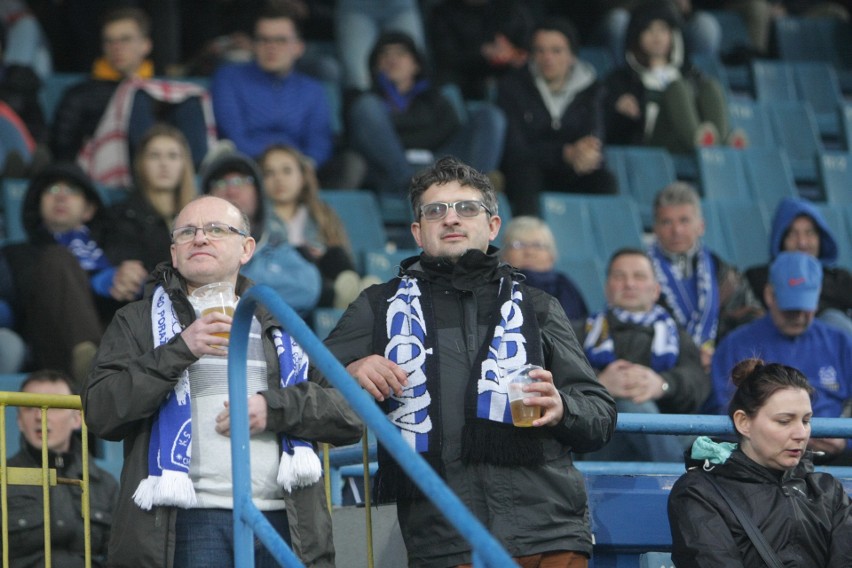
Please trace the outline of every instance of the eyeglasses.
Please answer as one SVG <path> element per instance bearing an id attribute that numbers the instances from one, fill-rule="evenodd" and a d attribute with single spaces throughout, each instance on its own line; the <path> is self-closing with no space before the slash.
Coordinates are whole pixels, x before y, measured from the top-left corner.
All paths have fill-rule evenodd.
<path id="1" fill-rule="evenodd" d="M 451 203 L 445 202 L 436 202 L 422 205 L 420 209 L 422 217 L 427 220 L 432 221 L 443 219 L 447 214 L 451 206 L 458 216 L 468 218 L 474 217 L 478 215 L 481 209 L 486 211 L 489 216 L 493 214 L 481 201 L 475 200 L 464 200 Z"/>
<path id="2" fill-rule="evenodd" d="M 225 190 L 229 188 L 248 186 L 254 186 L 255 182 L 253 176 L 232 176 L 230 177 L 218 179 L 212 182 L 210 186 L 212 190 Z"/>
<path id="3" fill-rule="evenodd" d="M 537 241 L 524 242 L 523 241 L 516 240 L 508 243 L 508 248 L 516 250 L 530 249 L 537 250 L 549 250 L 550 247 L 545 243 Z"/>
<path id="4" fill-rule="evenodd" d="M 297 41 L 297 37 L 287 36 L 265 36 L 259 35 L 254 37 L 254 41 L 259 44 L 269 44 L 277 46 L 282 46 L 292 42 Z"/>
<path id="5" fill-rule="evenodd" d="M 248 237 L 247 233 L 228 224 L 215 222 L 211 222 L 199 227 L 190 225 L 174 229 L 171 234 L 173 243 L 179 245 L 186 244 L 194 240 L 198 230 L 202 231 L 209 240 L 220 240 L 232 234 L 236 234 L 242 237 Z"/>
<path id="6" fill-rule="evenodd" d="M 64 183 L 56 183 L 51 185 L 44 190 L 44 194 L 75 196 L 83 195 L 83 191 L 81 188 Z"/>

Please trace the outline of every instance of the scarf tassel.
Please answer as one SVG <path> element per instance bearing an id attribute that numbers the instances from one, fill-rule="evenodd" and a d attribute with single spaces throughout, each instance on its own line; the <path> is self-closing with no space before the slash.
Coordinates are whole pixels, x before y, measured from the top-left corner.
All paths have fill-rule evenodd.
<path id="1" fill-rule="evenodd" d="M 317 455 L 311 447 L 306 445 L 295 445 L 291 454 L 286 451 L 282 452 L 277 479 L 278 484 L 289 493 L 294 488 L 305 487 L 317 482 L 322 477 L 322 469 L 320 461 Z"/>
<path id="2" fill-rule="evenodd" d="M 134 502 L 144 510 L 151 510 L 155 503 L 159 506 L 175 506 L 183 508 L 193 508 L 197 503 L 196 495 L 190 477 L 184 473 L 167 470 L 163 470 L 160 476 L 149 476 L 140 482 L 133 496 Z"/>

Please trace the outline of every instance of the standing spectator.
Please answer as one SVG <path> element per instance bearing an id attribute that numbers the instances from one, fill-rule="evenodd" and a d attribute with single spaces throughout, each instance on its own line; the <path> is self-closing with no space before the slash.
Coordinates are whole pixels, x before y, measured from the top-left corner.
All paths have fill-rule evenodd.
<path id="1" fill-rule="evenodd" d="M 330 110 L 322 83 L 294 70 L 294 65 L 304 52 L 304 45 L 299 34 L 296 16 L 287 7 L 270 4 L 261 11 L 254 25 L 253 62 L 226 64 L 215 73 L 211 87 L 215 117 L 220 136 L 231 140 L 239 151 L 249 156 L 257 156 L 271 144 L 286 144 L 294 146 L 313 160 L 319 169 L 331 158 L 333 145 Z"/>
<path id="2" fill-rule="evenodd" d="M 453 154 L 480 171 L 491 172 L 498 168 L 505 132 L 505 121 L 501 112 L 488 102 L 470 110 L 467 122 L 463 124 L 449 99 L 429 80 L 423 56 L 409 36 L 399 32 L 386 32 L 379 39 L 370 54 L 369 65 L 372 75 L 373 91 L 361 95 L 355 100 L 349 113 L 349 129 L 352 147 L 365 157 L 369 166 L 368 182 L 373 182 L 381 193 L 400 195 L 418 166 L 433 162 L 435 155 Z M 426 152 L 426 159 L 415 155 Z"/>
<path id="3" fill-rule="evenodd" d="M 360 278 L 356 271 L 351 255 L 349 240 L 342 222 L 332 208 L 320 198 L 317 176 L 311 161 L 294 147 L 274 145 L 265 150 L 258 161 L 264 177 L 264 189 L 274 213 L 285 226 L 289 244 L 299 249 L 303 256 L 316 264 L 322 276 L 322 290 L 318 303 L 320 307 L 346 308 L 360 291 Z"/>
<path id="4" fill-rule="evenodd" d="M 553 296 L 559 301 L 571 323 L 583 322 L 589 313 L 586 304 L 580 291 L 569 277 L 555 268 L 558 252 L 554 236 L 548 224 L 539 218 L 525 216 L 517 216 L 503 230 L 503 243 L 502 256 L 503 260 L 518 269 L 526 277 L 525 282 L 529 285 L 542 290 Z"/>
<path id="5" fill-rule="evenodd" d="M 584 347 L 586 354 L 600 381 L 615 399 L 618 412 L 660 414 L 689 414 L 699 410 L 710 391 L 710 380 L 702 368 L 699 351 L 686 332 L 663 307 L 657 304 L 661 290 L 649 256 L 640 249 L 622 249 L 612 254 L 607 271 L 606 291 L 607 309 L 589 318 L 585 331 Z M 607 446 L 591 455 L 590 459 L 605 461 L 635 461 L 680 462 L 683 454 L 683 446 L 675 435 L 616 434 Z"/>
<path id="6" fill-rule="evenodd" d="M 362 292 L 325 341 L 328 348 L 379 404 L 391 421 L 511 555 L 523 565 L 587 566 L 592 547 L 587 499 L 580 472 L 574 467 L 571 453 L 598 450 L 611 436 L 615 422 L 615 403 L 594 377 L 558 301 L 544 292 L 525 285 L 512 267 L 501 262 L 489 242 L 497 236 L 500 225 L 495 194 L 487 177 L 449 156 L 412 179 L 410 199 L 415 221 L 410 228 L 423 253 L 403 262 L 400 276 Z M 470 545 L 419 491 L 392 458 L 381 449 L 376 485 L 380 497 L 396 497 L 399 522 L 411 566 L 457 566 L 471 563 Z M 503 376 L 528 362 L 543 367 L 529 373 L 537 381 L 527 386 L 526 406 L 540 407 L 540 417 L 527 428 L 513 426 Z"/>
<path id="7" fill-rule="evenodd" d="M 707 438 L 700 438 L 693 447 L 688 472 L 676 482 L 669 496 L 668 513 L 672 537 L 672 558 L 677 566 L 766 566 L 766 554 L 743 525 L 742 517 L 746 517 L 765 540 L 764 547 L 776 555 L 778 565 L 812 568 L 849 566 L 852 562 L 852 506 L 842 484 L 829 473 L 813 471 L 813 452 L 806 451 L 811 432 L 813 388 L 804 375 L 795 368 L 750 358 L 737 364 L 731 374 L 737 391 L 728 408 L 728 414 L 736 432 L 738 443 L 715 443 Z M 741 513 L 735 513 L 732 507 L 738 507 Z"/>
<path id="8" fill-rule="evenodd" d="M 498 105 L 504 110 L 508 124 L 501 171 L 505 174 L 507 191 L 514 213 L 537 215 L 540 192 L 548 190 L 578 193 L 617 193 L 617 180 L 605 167 L 603 157 L 603 124 L 601 110 L 601 87 L 592 66 L 576 58 L 577 33 L 567 20 L 552 19 L 537 26 L 532 37 L 531 60 L 528 66 L 505 76 L 498 85 Z"/>
<path id="9" fill-rule="evenodd" d="M 33 362 L 36 367 L 62 370 L 80 384 L 86 374 L 105 325 L 119 306 L 138 297 L 146 272 L 138 260 L 119 260 L 110 257 L 108 238 L 109 217 L 93 184 L 75 164 L 59 163 L 44 168 L 30 183 L 23 204 L 23 222 L 29 241 L 6 246 L 3 250 L 15 282 L 17 315 L 23 337 L 32 349 Z"/>
<path id="10" fill-rule="evenodd" d="M 678 323 L 685 328 L 701 351 L 702 365 L 707 371 L 717 342 L 732 329 L 763 314 L 760 304 L 753 295 L 747 282 L 735 268 L 725 262 L 700 242 L 705 229 L 699 196 L 692 186 L 678 181 L 661 190 L 656 196 L 653 204 L 655 241 L 649 251 L 661 289 L 660 303 L 668 309 Z"/>
<path id="11" fill-rule="evenodd" d="M 87 424 L 94 433 L 109 440 L 124 440 L 122 480 L 109 546 L 110 567 L 177 566 L 188 568 L 233 565 L 233 496 L 226 358 L 232 319 L 221 312 L 197 317 L 187 297 L 197 288 L 215 282 L 230 282 L 241 296 L 253 283 L 238 272 L 252 257 L 255 247 L 246 216 L 225 200 L 206 196 L 189 203 L 178 215 L 173 233 L 172 263 L 161 263 L 152 275 L 152 295 L 121 309 L 108 328 L 82 396 Z M 313 443 L 352 444 L 362 433 L 360 422 L 340 394 L 326 383 L 307 379 L 307 356 L 261 305 L 252 319 L 247 351 L 248 411 L 251 431 L 252 501 L 306 565 L 334 566 L 334 551 L 331 519 L 325 501 L 319 461 Z M 287 465 L 291 452 L 299 452 L 311 465 L 300 480 Z M 276 564 L 264 545 L 256 550 L 256 566 L 270 567 Z M 191 440 L 186 450 L 166 451 L 188 436 Z M 163 318 L 165 333 L 159 333 L 153 323 Z"/>
<path id="12" fill-rule="evenodd" d="M 63 567 L 82 566 L 85 558 L 85 539 L 90 541 L 93 568 L 107 567 L 107 549 L 118 492 L 118 485 L 111 475 L 99 467 L 90 456 L 83 457 L 81 439 L 78 431 L 82 424 L 81 414 L 78 410 L 55 408 L 46 411 L 48 430 L 42 431 L 41 409 L 36 407 L 19 407 L 17 420 L 22 436 L 21 450 L 7 461 L 8 467 L 42 468 L 42 447 L 45 439 L 48 447 L 48 467 L 56 471 L 57 477 L 78 480 L 82 479 L 83 459 L 88 459 L 88 495 L 90 514 L 90 534 L 85 535 L 82 520 L 82 489 L 72 484 L 61 483 L 49 488 L 51 566 Z M 9 549 L 9 561 L 12 566 L 41 566 L 45 565 L 43 490 L 40 486 L 10 485 L 8 489 Z M 58 371 L 42 370 L 31 373 L 21 385 L 21 392 L 42 395 L 73 395 L 70 378 Z"/>
<path id="13" fill-rule="evenodd" d="M 335 12 L 335 32 L 339 57 L 343 67 L 345 88 L 360 91 L 369 90 L 371 81 L 371 70 L 366 64 L 370 51 L 382 33 L 393 31 L 404 33 L 414 41 L 418 51 L 424 52 L 426 48 L 422 18 L 417 0 L 337 0 Z"/>
<path id="14" fill-rule="evenodd" d="M 263 176 L 254 160 L 238 152 L 222 154 L 207 165 L 201 173 L 201 187 L 202 193 L 222 198 L 236 206 L 248 219 L 251 225 L 251 234 L 256 243 L 256 251 L 241 269 L 242 274 L 256 283 L 270 285 L 295 311 L 307 317 L 317 305 L 322 290 L 322 280 L 318 267 L 311 261 L 306 259 L 288 240 L 287 229 L 277 217 L 264 191 Z"/>
<path id="15" fill-rule="evenodd" d="M 188 143 L 179 129 L 167 124 L 158 124 L 151 128 L 140 141 L 134 162 L 135 180 L 134 189 L 127 198 L 111 207 L 110 212 L 113 218 L 110 233 L 110 252 L 118 259 L 139 261 L 148 275 L 158 264 L 170 259 L 170 233 L 174 218 L 180 209 L 197 195 L 194 169 Z M 140 240 L 139 235 L 146 235 Z"/>
<path id="16" fill-rule="evenodd" d="M 779 253 L 786 251 L 797 251 L 812 255 L 821 262 L 823 277 L 817 315 L 822 321 L 852 334 L 852 274 L 847 269 L 837 266 L 838 250 L 839 245 L 819 210 L 807 200 L 796 198 L 786 198 L 778 204 L 773 220 L 770 238 L 770 259 L 775 259 Z M 764 289 L 768 279 L 769 265 L 750 267 L 745 273 L 756 297 L 762 298 Z M 849 242 L 840 244 L 850 246 Z"/>
<path id="17" fill-rule="evenodd" d="M 738 361 L 753 356 L 758 356 L 766 361 L 784 364 L 796 364 L 819 394 L 814 401 L 814 417 L 841 417 L 845 406 L 852 398 L 852 336 L 815 319 L 822 278 L 821 266 L 813 256 L 799 252 L 783 252 L 777 256 L 770 268 L 769 280 L 764 290 L 764 300 L 769 307 L 768 315 L 734 331 L 720 343 L 712 363 L 713 392 L 705 408 L 712 413 L 722 413 L 733 395 L 733 387 L 729 380 L 729 373 Z M 833 456 L 852 447 L 852 440 L 838 439 L 815 439 L 810 442 L 811 449 L 825 452 Z"/>
<path id="18" fill-rule="evenodd" d="M 631 13 L 626 39 L 625 63 L 610 74 L 605 81 L 607 95 L 605 101 L 607 128 L 607 141 L 613 144 L 660 146 L 674 153 L 689 153 L 697 146 L 715 145 L 724 142 L 740 147 L 746 144 L 742 131 L 729 132 L 727 104 L 724 92 L 718 81 L 704 75 L 685 59 L 680 17 L 668 0 L 650 0 L 637 5 Z"/>

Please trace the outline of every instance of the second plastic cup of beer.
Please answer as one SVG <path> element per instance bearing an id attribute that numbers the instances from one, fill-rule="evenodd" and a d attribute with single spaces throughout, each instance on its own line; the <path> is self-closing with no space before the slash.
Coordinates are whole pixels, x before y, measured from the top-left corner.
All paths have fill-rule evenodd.
<path id="1" fill-rule="evenodd" d="M 200 317 L 212 312 L 219 312 L 229 316 L 233 317 L 236 305 L 236 299 L 233 285 L 229 282 L 216 282 L 198 288 L 191 294 L 190 299 Z M 222 337 L 229 338 L 230 332 L 221 332 L 213 334 Z"/>
<path id="2" fill-rule="evenodd" d="M 541 369 L 536 365 L 528 364 L 521 367 L 507 372 L 508 392 L 513 423 L 517 427 L 531 427 L 534 420 L 540 419 L 542 407 L 538 406 L 528 406 L 523 403 L 524 398 L 541 396 L 536 392 L 524 392 L 522 387 L 538 381 L 529 376 L 529 372 L 535 369 Z"/>

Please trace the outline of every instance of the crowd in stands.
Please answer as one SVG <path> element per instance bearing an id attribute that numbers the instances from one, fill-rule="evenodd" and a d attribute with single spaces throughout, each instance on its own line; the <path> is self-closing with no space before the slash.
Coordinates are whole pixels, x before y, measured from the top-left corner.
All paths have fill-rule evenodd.
<path id="1" fill-rule="evenodd" d="M 0 5 L 0 175 L 27 182 L 21 208 L 22 239 L 0 247 L 0 374 L 52 369 L 27 381 L 31 392 L 77 393 L 85 385 L 105 333 L 117 310 L 154 292 L 154 275 L 169 274 L 176 257 L 173 231 L 176 217 L 200 195 L 220 197 L 245 219 L 256 247 L 239 274 L 274 289 L 308 322 L 319 308 L 346 309 L 371 282 L 337 211 L 322 200 L 321 191 L 366 191 L 405 202 L 412 177 L 444 156 L 453 155 L 488 177 L 505 197 L 508 210 L 487 212 L 515 218 L 502 228 L 500 259 L 514 267 L 526 284 L 556 297 L 599 381 L 621 413 L 724 413 L 736 392 L 730 371 L 752 356 L 798 368 L 815 390 L 814 417 L 851 416 L 852 402 L 852 267 L 837 265 L 842 250 L 850 246 L 809 198 L 784 198 L 774 210 L 765 265 L 737 267 L 706 243 L 701 190 L 683 179 L 656 190 L 651 228 L 642 246 L 619 248 L 605 260 L 604 307 L 588 304 L 574 276 L 560 269 L 558 259 L 573 243 L 557 242 L 541 211 L 540 197 L 545 191 L 593 196 L 627 194 L 607 157 L 607 146 L 648 146 L 685 158 L 706 147 L 748 148 L 749 136 L 731 124 L 728 105 L 734 93 L 696 62 L 704 59 L 773 57 L 773 22 L 787 16 L 832 18 L 851 26 L 849 2 L 793 0 L 613 0 L 586 4 L 553 0 L 255 0 L 237 3 L 183 0 L 173 13 L 171 27 L 145 2 L 128 2 L 101 13 L 65 12 L 77 3 L 10 0 Z M 586 459 L 680 461 L 693 439 L 622 433 Z M 740 15 L 751 39 L 735 53 L 722 54 L 719 9 Z M 56 73 L 76 73 L 80 80 L 64 90 L 53 113 L 42 105 L 45 86 Z M 820 439 L 808 445 L 840 463 L 852 460 L 852 441 Z M 111 509 L 115 484 L 95 469 L 97 508 Z M 78 443 L 70 439 L 51 447 L 51 459 L 62 453 L 76 476 Z M 41 460 L 22 413 L 20 421 L 28 446 L 14 459 L 21 463 Z M 583 58 L 589 44 L 605 49 L 613 67 L 604 70 Z M 462 215 L 459 202 L 442 204 Z M 99 547 L 108 535 L 94 534 Z"/>

